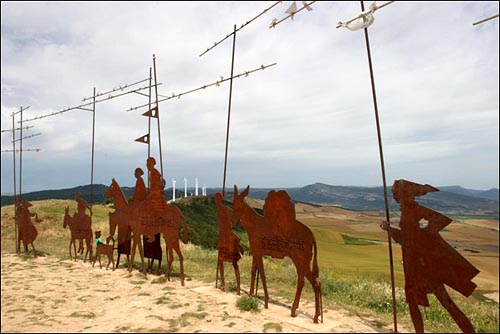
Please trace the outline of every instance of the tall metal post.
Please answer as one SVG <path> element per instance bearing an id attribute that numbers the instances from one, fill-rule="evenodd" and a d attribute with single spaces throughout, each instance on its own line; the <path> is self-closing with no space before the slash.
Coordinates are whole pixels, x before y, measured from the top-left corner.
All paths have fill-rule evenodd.
<path id="1" fill-rule="evenodd" d="M 20 155 L 20 164 L 19 169 L 20 167 L 19 184 L 19 197 L 22 198 L 22 148 L 23 128 L 23 109 L 21 106 L 20 115 L 20 147 L 19 151 Z"/>
<path id="2" fill-rule="evenodd" d="M 147 158 L 149 159 L 151 155 L 151 129 L 151 116 L 148 116 L 148 153 Z M 149 106 L 148 110 L 151 110 L 151 97 L 152 91 L 151 93 L 152 77 L 152 69 L 150 66 L 149 71 Z M 147 190 L 148 188 L 148 193 L 149 195 L 150 182 L 149 173 L 147 173 L 148 177 L 148 185 Z"/>
<path id="3" fill-rule="evenodd" d="M 373 100 L 377 131 L 379 151 L 381 166 L 383 184 L 385 207 L 386 220 L 390 225 L 389 205 L 387 191 L 385 171 L 382 143 L 380 125 L 379 121 L 377 101 L 376 96 L 375 86 L 371 56 L 368 34 L 368 29 L 364 28 L 365 39 L 368 58 Z M 390 268 L 392 292 L 393 310 L 394 328 L 394 332 L 397 333 L 397 325 L 396 302 L 395 293 L 394 272 L 393 263 L 392 244 L 390 234 L 387 230 L 388 239 L 390 263 Z M 364 11 L 364 2 L 360 0 L 362 13 Z"/>
<path id="4" fill-rule="evenodd" d="M 93 95 L 93 107 L 92 111 L 93 115 L 93 120 L 92 141 L 92 145 L 91 166 L 91 173 L 90 194 L 90 207 L 91 209 L 90 218 L 92 224 L 93 209 L 92 211 L 93 205 L 93 184 L 94 164 L 94 156 L 95 136 L 95 114 L 96 94 L 96 89 L 94 86 Z"/>
<path id="5" fill-rule="evenodd" d="M 14 118 L 15 114 L 13 111 L 12 116 L 12 133 L 13 155 L 13 166 L 14 196 L 14 205 L 15 227 L 15 235 L 16 249 L 16 253 L 19 253 L 18 235 L 17 216 L 16 195 L 16 164 L 15 135 L 15 123 Z"/>
<path id="6" fill-rule="evenodd" d="M 223 179 L 222 194 L 224 198 L 225 192 L 226 175 L 227 165 L 228 148 L 229 140 L 230 118 L 231 111 L 232 89 L 233 80 L 234 66 L 235 45 L 236 35 L 236 25 L 234 25 L 233 39 L 232 58 L 231 69 L 230 88 L 229 92 L 228 115 L 227 121 L 226 142 L 225 150 L 224 169 Z"/>
<path id="7" fill-rule="evenodd" d="M 157 80 L 155 55 L 153 55 L 153 67 L 154 71 L 155 91 L 155 102 L 157 114 L 158 130 L 159 150 L 160 161 L 161 171 L 162 179 L 163 177 L 163 171 L 162 150 L 161 140 L 160 125 L 160 116 L 158 100 Z"/>

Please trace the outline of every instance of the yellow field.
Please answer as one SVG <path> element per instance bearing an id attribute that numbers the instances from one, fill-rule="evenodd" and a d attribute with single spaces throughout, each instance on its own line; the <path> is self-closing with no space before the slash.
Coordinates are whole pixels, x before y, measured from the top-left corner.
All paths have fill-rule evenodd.
<path id="1" fill-rule="evenodd" d="M 389 280 L 390 276 L 389 251 L 387 233 L 380 229 L 379 224 L 385 217 L 385 212 L 365 211 L 352 211 L 336 207 L 323 206 L 319 207 L 298 203 L 296 207 L 297 219 L 310 227 L 314 232 L 318 245 L 318 259 L 320 266 L 323 270 L 331 270 L 339 272 L 345 275 L 357 275 L 370 276 L 374 279 Z M 494 292 L 498 301 L 499 279 L 499 220 L 473 219 L 464 219 L 459 221 L 454 221 L 441 232 L 442 237 L 451 244 L 466 258 L 482 272 L 473 280 L 478 286 L 477 291 L 490 298 Z M 392 240 L 392 247 L 395 279 L 398 286 L 404 286 L 402 259 L 400 246 Z M 366 245 L 346 244 L 342 234 L 365 241 L 371 241 L 373 245 Z M 397 225 L 399 217 L 393 217 L 390 222 Z"/>

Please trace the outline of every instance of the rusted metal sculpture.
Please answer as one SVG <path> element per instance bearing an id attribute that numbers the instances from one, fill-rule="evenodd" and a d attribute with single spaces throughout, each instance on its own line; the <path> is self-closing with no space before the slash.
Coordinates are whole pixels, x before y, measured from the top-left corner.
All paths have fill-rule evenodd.
<path id="1" fill-rule="evenodd" d="M 158 260 L 158 273 L 161 273 L 161 268 L 162 252 L 160 240 L 160 233 L 154 234 L 154 240 L 150 240 L 147 236 L 143 236 L 143 245 L 144 257 L 148 259 L 148 272 L 152 272 L 155 258 Z M 141 202 L 147 200 L 147 190 L 142 176 L 144 173 L 141 168 L 136 168 L 134 174 L 136 178 L 136 182 L 134 195 L 131 202 Z"/>
<path id="2" fill-rule="evenodd" d="M 70 207 L 66 206 L 63 224 L 63 228 L 69 227 L 71 233 L 71 237 L 69 245 L 69 253 L 70 257 L 76 261 L 78 253 L 83 254 L 84 247 L 83 246 L 84 240 L 86 245 L 86 250 L 84 258 L 84 263 L 89 255 L 89 260 L 92 260 L 92 252 L 93 254 L 92 245 L 92 230 L 90 224 L 90 219 L 81 219 L 76 212 L 72 217 L 69 213 L 69 208 Z M 80 241 L 79 242 L 79 248 L 77 252 L 76 248 L 76 240 Z M 73 249 L 74 255 L 72 255 L 72 245 Z"/>
<path id="3" fill-rule="evenodd" d="M 161 235 L 162 234 L 158 233 L 154 235 L 154 240 L 149 240 L 147 236 L 143 236 L 143 245 L 144 257 L 148 259 L 148 272 L 152 273 L 154 265 L 154 260 L 158 260 L 157 274 L 161 272 L 162 252 L 161 244 L 160 239 Z"/>
<path id="4" fill-rule="evenodd" d="M 136 247 L 138 246 L 141 257 L 141 269 L 145 274 L 144 255 L 141 240 L 141 234 L 151 238 L 158 233 L 162 233 L 165 240 L 167 255 L 167 261 L 166 276 L 170 280 L 170 270 L 173 260 L 173 250 L 175 250 L 179 258 L 180 268 L 181 284 L 184 285 L 184 269 L 183 258 L 179 243 L 179 231 L 182 223 L 183 225 L 183 234 L 182 241 L 187 244 L 187 225 L 181 211 L 176 206 L 167 204 L 166 201 L 161 202 L 158 197 L 152 196 L 153 191 L 151 191 L 149 198 L 143 201 L 128 203 L 126 198 L 117 182 L 113 179 L 105 197 L 114 199 L 116 211 L 109 216 L 110 235 L 114 235 L 117 226 L 120 224 L 131 227 L 133 236 L 132 251 L 132 258 L 127 269 L 132 272 L 132 264 L 134 261 Z"/>
<path id="5" fill-rule="evenodd" d="M 93 260 L 92 268 L 93 268 L 98 258 L 100 268 L 102 268 L 101 259 L 102 254 L 106 255 L 108 259 L 108 264 L 107 262 L 106 271 L 112 262 L 112 270 L 115 270 L 114 255 L 114 240 L 112 236 L 108 236 L 106 240 L 106 244 L 104 244 L 101 238 L 101 230 L 95 232 L 96 254 Z M 108 243 L 112 240 L 112 244 Z"/>
<path id="6" fill-rule="evenodd" d="M 117 255 L 116 268 L 118 268 L 120 262 L 120 258 L 121 254 L 127 255 L 127 267 L 130 260 L 131 246 L 132 236 L 132 232 L 130 226 L 114 223 L 118 225 L 118 238 Z M 114 220 L 114 212 L 109 214 L 109 220 Z"/>
<path id="7" fill-rule="evenodd" d="M 35 258 L 38 255 L 34 246 L 34 240 L 37 238 L 38 232 L 36 228 L 31 220 L 31 217 L 35 217 L 35 222 L 39 223 L 43 220 L 38 219 L 37 213 L 31 213 L 29 209 L 32 205 L 31 203 L 22 198 L 16 200 L 15 205 L 15 222 L 18 226 L 17 245 L 17 251 L 19 254 L 20 250 L 21 240 L 23 243 L 25 252 L 28 252 L 28 244 L 31 244 Z"/>
<path id="8" fill-rule="evenodd" d="M 219 231 L 218 252 L 218 256 L 216 278 L 216 287 L 217 285 L 219 271 L 220 273 L 221 285 L 223 288 L 225 284 L 224 277 L 224 261 L 231 262 L 234 268 L 237 287 L 237 294 L 240 295 L 240 273 L 238 263 L 244 250 L 240 243 L 240 238 L 231 230 L 232 209 L 231 209 L 223 204 L 223 197 L 222 193 L 215 193 L 215 202 L 218 208 L 217 221 Z"/>
<path id="9" fill-rule="evenodd" d="M 286 191 L 270 191 L 266 199 L 264 209 L 264 216 L 260 215 L 243 200 L 249 194 L 249 186 L 238 195 L 238 188 L 234 185 L 233 218 L 234 223 L 242 223 L 247 231 L 253 259 L 252 264 L 250 294 L 253 295 L 257 268 L 259 271 L 265 295 L 265 308 L 268 308 L 268 294 L 262 258 L 265 255 L 281 259 L 286 256 L 291 258 L 296 268 L 298 278 L 296 294 L 291 310 L 291 316 L 295 318 L 305 278 L 309 279 L 315 294 L 315 314 L 313 319 L 316 324 L 322 312 L 321 287 L 319 279 L 319 270 L 317 260 L 317 247 L 314 235 L 308 227 L 295 219 L 295 210 L 294 205 Z"/>
<path id="10" fill-rule="evenodd" d="M 394 182 L 392 189 L 393 197 L 400 205 L 401 217 L 398 229 L 388 226 L 387 222 L 381 222 L 382 229 L 388 231 L 393 239 L 401 245 L 402 251 L 405 280 L 405 293 L 414 327 L 416 332 L 424 332 L 424 325 L 419 306 L 429 306 L 427 293 L 433 293 L 448 312 L 463 332 L 475 332 L 474 328 L 469 320 L 453 301 L 446 290 L 444 284 L 458 291 L 466 297 L 470 296 L 477 286 L 471 280 L 480 272 L 439 235 L 439 231 L 452 222 L 452 220 L 438 212 L 420 205 L 414 200 L 415 196 L 420 196 L 440 190 L 429 185 L 423 185 L 401 179 Z"/>

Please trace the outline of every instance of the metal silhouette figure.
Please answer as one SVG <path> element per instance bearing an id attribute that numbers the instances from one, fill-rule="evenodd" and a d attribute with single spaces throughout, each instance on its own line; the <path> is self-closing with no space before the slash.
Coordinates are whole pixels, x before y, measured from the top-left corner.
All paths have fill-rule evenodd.
<path id="1" fill-rule="evenodd" d="M 117 253 L 116 268 L 118 268 L 120 262 L 120 258 L 121 254 L 126 255 L 127 259 L 127 268 L 130 261 L 131 248 L 132 240 L 132 231 L 129 225 L 118 224 L 119 215 L 114 212 L 109 212 L 109 222 L 113 221 L 112 225 L 118 226 Z"/>
<path id="2" fill-rule="evenodd" d="M 99 260 L 99 267 L 102 268 L 101 259 L 102 254 L 106 255 L 108 259 L 108 264 L 107 262 L 106 271 L 109 267 L 111 263 L 112 270 L 115 271 L 114 252 L 114 240 L 112 236 L 108 236 L 106 240 L 106 244 L 102 241 L 101 236 L 101 230 L 95 232 L 96 251 L 96 255 L 93 259 L 92 267 L 94 267 L 97 260 Z M 112 243 L 110 244 L 110 240 Z"/>
<path id="3" fill-rule="evenodd" d="M 429 208 L 422 206 L 414 200 L 415 196 L 420 196 L 440 190 L 429 185 L 422 185 L 401 179 L 394 182 L 392 189 L 393 197 L 400 205 L 401 216 L 399 225 L 400 229 L 392 228 L 385 222 L 381 222 L 381 228 L 387 231 L 396 242 L 401 244 L 405 279 L 405 294 L 413 324 L 416 332 L 424 332 L 424 325 L 419 306 L 429 306 L 427 293 L 433 293 L 448 312 L 463 332 L 475 332 L 474 328 L 468 318 L 457 306 L 450 297 L 444 286 L 445 284 L 467 297 L 471 295 L 476 286 L 471 280 L 480 272 L 440 236 L 439 231 L 451 223 L 451 219 Z"/>
<path id="4" fill-rule="evenodd" d="M 179 231 L 182 223 L 183 227 L 183 234 L 182 241 L 187 244 L 187 225 L 184 217 L 181 212 L 176 206 L 164 204 L 161 208 L 158 208 L 159 201 L 153 204 L 150 200 L 128 203 L 124 194 L 117 182 L 113 179 L 111 184 L 106 194 L 106 198 L 113 198 L 116 210 L 110 217 L 110 235 L 113 236 L 116 230 L 116 226 L 121 224 L 131 227 L 133 238 L 131 257 L 128 268 L 131 272 L 137 246 L 141 257 L 141 270 L 146 274 L 144 259 L 144 255 L 141 240 L 141 235 L 147 236 L 151 239 L 156 233 L 162 233 L 166 244 L 167 260 L 166 276 L 170 280 L 170 271 L 173 260 L 173 249 L 177 253 L 180 263 L 180 272 L 181 284 L 184 285 L 184 279 L 183 258 L 179 243 Z"/>
<path id="5" fill-rule="evenodd" d="M 81 196 L 80 192 L 76 192 L 75 195 L 75 200 L 77 203 L 77 211 L 74 216 L 77 220 L 83 224 L 84 222 L 90 226 L 91 222 L 90 215 L 92 215 L 92 209 L 85 200 L 81 198 Z M 86 211 L 88 209 L 90 213 L 91 214 L 87 216 Z"/>
<path id="6" fill-rule="evenodd" d="M 116 268 L 118 268 L 120 261 L 121 254 L 127 255 L 127 267 L 130 260 L 132 237 L 132 232 L 130 226 L 116 223 L 115 223 L 118 227 L 117 252 Z M 145 174 L 141 168 L 136 168 L 134 174 L 136 178 L 136 183 L 134 195 L 132 199 L 135 202 L 143 200 L 147 198 L 147 189 L 141 175 Z M 116 217 L 113 212 L 109 214 L 109 220 L 115 221 Z"/>
<path id="7" fill-rule="evenodd" d="M 225 287 L 224 272 L 224 262 L 231 262 L 234 268 L 237 287 L 237 295 L 240 295 L 240 273 L 238 263 L 244 251 L 243 247 L 241 246 L 240 239 L 231 229 L 232 223 L 232 209 L 223 204 L 223 197 L 222 193 L 215 193 L 215 202 L 218 208 L 217 223 L 219 231 L 218 252 L 218 256 L 216 278 L 216 287 L 218 282 L 218 275 L 220 271 L 221 286 Z"/>
<path id="8" fill-rule="evenodd" d="M 90 217 L 88 221 L 85 219 L 78 219 L 80 218 L 76 212 L 72 217 L 69 213 L 69 208 L 70 207 L 66 206 L 63 224 L 63 228 L 69 227 L 71 235 L 69 246 L 69 254 L 71 259 L 77 260 L 78 253 L 83 254 L 84 247 L 82 246 L 84 241 L 86 245 L 86 250 L 84 258 L 84 263 L 88 255 L 91 262 L 93 253 L 92 246 L 92 242 L 93 236 L 92 230 L 90 226 Z M 76 240 L 80 241 L 79 242 L 79 247 L 77 252 L 76 248 Z M 73 247 L 73 251 L 74 255 L 72 255 L 72 245 Z"/>
<path id="9" fill-rule="evenodd" d="M 162 252 L 160 240 L 160 233 L 154 234 L 154 239 L 152 239 L 148 236 L 143 236 L 143 243 L 144 257 L 148 259 L 148 271 L 152 272 L 153 265 L 155 259 L 158 260 L 158 274 L 161 270 Z M 132 199 L 133 202 L 139 202 L 147 200 L 147 190 L 142 176 L 144 173 L 141 168 L 136 168 L 134 173 L 136 178 L 136 182 L 134 195 Z M 150 163 L 153 169 L 154 163 L 154 158 L 150 158 Z M 155 176 L 158 177 L 159 173 Z M 124 228 L 122 224 L 122 229 Z M 120 232 L 120 225 L 119 230 Z"/>
<path id="10" fill-rule="evenodd" d="M 238 189 L 235 184 L 234 189 L 233 214 L 233 222 L 237 224 L 242 223 L 247 231 L 251 250 L 253 258 L 252 262 L 250 295 L 253 295 L 257 268 L 260 274 L 265 296 L 265 308 L 268 308 L 268 294 L 262 258 L 265 255 L 281 259 L 287 256 L 292 260 L 296 268 L 298 278 L 295 298 L 291 310 L 291 316 L 295 317 L 304 283 L 304 278 L 308 279 L 312 286 L 315 296 L 315 314 L 313 319 L 314 323 L 318 323 L 318 318 L 322 313 L 321 285 L 319 279 L 319 269 L 317 261 L 317 247 L 314 235 L 308 227 L 295 219 L 295 214 L 289 211 L 295 209 L 286 191 L 269 192 L 265 207 L 265 215 L 261 216 L 243 200 L 249 194 L 249 186 L 238 195 Z"/>
<path id="11" fill-rule="evenodd" d="M 34 246 L 34 242 L 37 238 L 38 232 L 32 221 L 31 222 L 31 217 L 34 217 L 36 222 L 38 223 L 42 221 L 38 217 L 37 213 L 31 213 L 29 209 L 33 204 L 22 198 L 16 200 L 15 205 L 15 222 L 18 226 L 17 245 L 17 252 L 20 253 L 21 242 L 22 240 L 24 247 L 24 251 L 28 253 L 28 245 L 31 245 L 35 257 L 38 255 Z"/>

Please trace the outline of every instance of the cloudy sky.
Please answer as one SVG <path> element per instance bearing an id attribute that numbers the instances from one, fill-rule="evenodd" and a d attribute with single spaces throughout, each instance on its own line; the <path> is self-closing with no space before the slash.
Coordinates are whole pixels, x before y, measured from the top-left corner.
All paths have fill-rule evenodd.
<path id="1" fill-rule="evenodd" d="M 232 36 L 201 57 L 205 50 L 276 2 L 17 2 L 1 1 L 1 130 L 12 128 L 12 113 L 29 106 L 23 114 L 24 126 L 34 126 L 23 131 L 23 136 L 42 134 L 23 141 L 23 149 L 40 148 L 40 152 L 24 152 L 22 156 L 22 192 L 67 188 L 91 183 L 92 133 L 95 139 L 94 183 L 108 185 L 113 177 L 123 186 L 133 186 L 135 167 L 146 169 L 147 145 L 133 141 L 148 132 L 148 118 L 141 115 L 148 109 L 126 110 L 147 103 L 149 98 L 138 94 L 129 94 L 96 104 L 94 133 L 92 112 L 76 109 L 54 116 L 32 119 L 82 104 L 82 98 L 92 96 L 94 87 L 100 93 L 148 78 L 155 54 L 160 97 L 188 91 L 231 76 Z M 226 186 L 297 187 L 317 182 L 336 185 L 379 186 L 383 184 L 364 32 L 336 28 L 337 23 L 355 17 L 361 10 L 359 2 L 315 2 L 312 11 L 304 10 L 270 30 L 269 25 L 274 18 L 281 19 L 292 2 L 286 1 L 277 5 L 236 33 L 234 75 L 274 63 L 278 65 L 233 80 L 233 84 Z M 368 28 L 374 72 L 387 184 L 401 178 L 437 186 L 459 185 L 473 189 L 499 188 L 499 18 L 474 26 L 474 22 L 498 14 L 499 2 L 395 2 L 375 12 L 375 22 Z M 160 103 L 160 129 L 164 175 L 170 188 L 174 178 L 182 188 L 186 177 L 190 188 L 198 177 L 199 186 L 221 187 L 223 180 L 229 86 L 227 82 Z M 1 193 L 13 193 L 13 153 L 1 153 Z M 157 121 L 153 119 L 151 130 L 151 153 L 160 164 Z M 2 132 L 2 150 L 12 149 L 12 132 Z"/>

